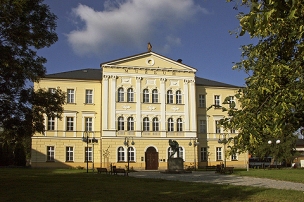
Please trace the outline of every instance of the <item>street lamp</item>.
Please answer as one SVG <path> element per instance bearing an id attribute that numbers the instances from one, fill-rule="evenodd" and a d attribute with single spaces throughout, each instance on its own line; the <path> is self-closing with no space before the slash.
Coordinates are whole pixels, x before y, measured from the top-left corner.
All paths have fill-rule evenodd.
<path id="1" fill-rule="evenodd" d="M 281 141 L 279 139 L 275 141 L 275 145 L 277 145 L 281 143 Z M 273 157 L 276 162 L 276 169 L 277 167 L 277 160 L 275 158 L 277 157 L 275 155 L 277 154 L 273 154 L 274 156 Z M 268 142 L 269 146 L 270 145 L 273 143 L 270 139 Z M 277 149 L 277 146 L 276 147 Z"/>
<path id="2" fill-rule="evenodd" d="M 224 138 L 222 139 L 219 138 L 218 143 L 223 144 L 224 144 L 224 152 L 223 150 L 224 154 L 224 167 L 226 167 L 226 144 L 228 143 L 228 139 L 227 141 L 226 136 L 228 134 L 223 134 Z"/>
<path id="3" fill-rule="evenodd" d="M 130 139 L 132 139 L 131 144 L 131 145 L 135 145 L 135 142 L 133 141 L 133 137 L 125 137 L 124 145 L 127 147 L 127 163 L 128 161 L 127 170 L 127 175 L 128 177 L 129 169 L 129 162 L 130 164 L 129 151 L 130 146 L 129 142 L 130 144 Z"/>
<path id="4" fill-rule="evenodd" d="M 98 143 L 98 140 L 94 137 L 90 139 L 89 136 L 90 136 L 90 132 L 93 133 L 92 131 L 85 131 L 83 134 L 82 141 L 86 143 L 86 153 L 85 157 L 86 156 L 87 172 L 88 174 L 88 170 L 89 154 L 89 146 L 88 148 L 89 143 L 92 143 L 93 145 L 93 154 L 92 158 L 93 168 L 93 173 L 94 171 L 94 143 Z"/>
<path id="5" fill-rule="evenodd" d="M 199 145 L 199 142 L 195 139 L 197 138 L 190 138 L 189 146 L 192 146 L 192 142 L 193 142 L 193 146 L 194 156 L 194 168 L 196 171 L 196 156 L 195 147 Z"/>
<path id="6" fill-rule="evenodd" d="M 82 141 L 87 143 L 85 144 L 87 145 L 86 148 L 86 155 L 85 155 L 87 158 L 86 159 L 87 169 L 87 173 L 88 173 L 88 150 L 89 136 L 89 131 L 85 131 L 83 134 Z"/>

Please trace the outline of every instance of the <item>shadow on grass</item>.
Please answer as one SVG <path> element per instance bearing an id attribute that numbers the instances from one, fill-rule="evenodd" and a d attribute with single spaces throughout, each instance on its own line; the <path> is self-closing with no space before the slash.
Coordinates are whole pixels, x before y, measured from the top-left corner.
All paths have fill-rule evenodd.
<path id="1" fill-rule="evenodd" d="M 253 187 L 246 187 L 227 185 L 220 185 L 204 183 L 195 183 L 163 180 L 159 179 L 150 179 L 138 178 L 92 173 L 87 173 L 83 170 L 41 169 L 0 169 L 0 178 L 2 187 L 0 190 L 0 201 L 88 201 L 279 201 L 287 201 L 292 199 L 297 202 L 297 198 L 287 198 L 293 193 L 298 194 L 294 191 L 265 189 Z M 281 194 L 286 198 L 273 198 Z M 298 196 L 302 199 L 303 193 Z"/>

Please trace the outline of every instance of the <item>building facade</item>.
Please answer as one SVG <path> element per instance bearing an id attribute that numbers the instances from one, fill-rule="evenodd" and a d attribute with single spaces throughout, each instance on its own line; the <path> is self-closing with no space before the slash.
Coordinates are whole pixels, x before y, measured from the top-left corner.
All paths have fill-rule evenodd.
<path id="1" fill-rule="evenodd" d="M 223 163 L 236 167 L 246 167 L 247 159 L 247 154 L 228 154 L 228 144 L 224 141 L 236 135 L 237 131 L 224 131 L 217 122 L 227 114 L 221 110 L 220 104 L 228 97 L 237 104 L 234 96 L 240 87 L 196 77 L 196 69 L 186 65 L 179 60 L 175 61 L 151 51 L 144 53 L 100 64 L 101 69 L 85 69 L 48 75 L 38 83 L 34 84 L 35 89 L 41 88 L 51 90 L 59 88 L 66 92 L 67 98 L 62 119 L 51 119 L 45 117 L 46 132 L 42 134 L 35 134 L 32 138 L 32 149 L 31 166 L 36 167 L 91 167 L 107 167 L 111 164 L 124 169 L 127 165 L 136 170 L 167 170 L 167 159 L 172 153 L 168 143 L 170 139 L 178 142 L 180 147 L 179 154 L 184 161 L 185 168 L 190 167 L 194 168 Z M 212 105 L 217 106 L 207 110 Z"/>

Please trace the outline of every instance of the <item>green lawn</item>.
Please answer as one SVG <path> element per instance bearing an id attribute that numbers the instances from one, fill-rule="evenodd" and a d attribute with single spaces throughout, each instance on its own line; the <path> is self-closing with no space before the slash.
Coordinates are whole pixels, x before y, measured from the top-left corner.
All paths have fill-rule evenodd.
<path id="1" fill-rule="evenodd" d="M 87 173 L 83 170 L 44 169 L 0 168 L 0 180 L 1 184 L 0 193 L 0 202 L 9 201 L 82 201 L 129 201 L 176 201 L 253 201 L 303 201 L 304 193 L 300 191 L 280 190 L 251 187 L 246 187 L 227 185 L 219 185 L 203 183 L 192 183 L 154 179 L 143 179 L 130 177 L 109 175 L 105 174 Z M 243 171 L 237 171 L 237 174 L 242 174 Z M 257 173 L 256 171 L 251 173 Z"/>
<path id="2" fill-rule="evenodd" d="M 249 171 L 243 170 L 236 170 L 234 173 L 237 175 L 244 176 L 257 177 L 262 178 L 266 178 L 278 180 L 288 181 L 295 182 L 304 183 L 304 169 L 298 169 L 285 168 L 281 169 L 270 169 L 272 170 L 266 169 L 250 169 Z"/>

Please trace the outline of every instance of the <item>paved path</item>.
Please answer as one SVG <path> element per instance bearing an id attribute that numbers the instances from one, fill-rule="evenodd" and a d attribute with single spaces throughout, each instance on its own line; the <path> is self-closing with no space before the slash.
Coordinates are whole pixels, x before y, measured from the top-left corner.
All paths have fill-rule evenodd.
<path id="1" fill-rule="evenodd" d="M 169 180 L 173 180 L 191 182 L 199 182 L 219 184 L 239 185 L 246 186 L 252 186 L 268 188 L 282 189 L 293 190 L 304 191 L 304 183 L 296 183 L 284 181 L 274 180 L 262 178 L 246 177 L 245 176 L 229 175 L 218 174 L 214 172 L 210 171 L 205 172 L 195 171 L 191 173 L 179 174 L 166 174 L 158 172 L 138 171 L 140 172 L 133 172 L 129 173 L 129 176 L 141 178 L 156 178 Z"/>

